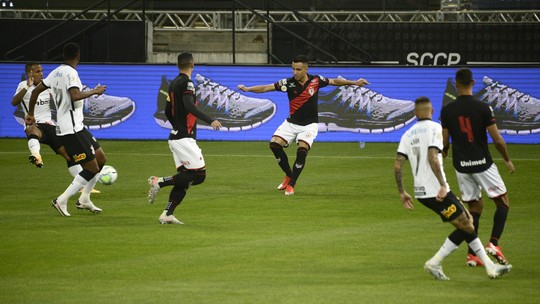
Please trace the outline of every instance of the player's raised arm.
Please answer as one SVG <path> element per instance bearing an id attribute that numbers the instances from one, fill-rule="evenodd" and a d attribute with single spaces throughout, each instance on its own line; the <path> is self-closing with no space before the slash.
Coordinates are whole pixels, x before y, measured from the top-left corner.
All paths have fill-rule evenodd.
<path id="1" fill-rule="evenodd" d="M 93 95 L 100 95 L 104 93 L 106 89 L 106 85 L 97 85 L 94 89 L 87 91 L 82 91 L 77 87 L 73 87 L 69 89 L 69 93 L 71 97 L 71 100 L 74 101 L 81 100 L 89 97 Z"/>
<path id="2" fill-rule="evenodd" d="M 237 86 L 238 89 L 244 92 L 264 93 L 265 92 L 274 91 L 276 90 L 274 84 L 263 85 L 259 85 L 255 86 L 247 87 L 245 85 L 241 84 Z"/>

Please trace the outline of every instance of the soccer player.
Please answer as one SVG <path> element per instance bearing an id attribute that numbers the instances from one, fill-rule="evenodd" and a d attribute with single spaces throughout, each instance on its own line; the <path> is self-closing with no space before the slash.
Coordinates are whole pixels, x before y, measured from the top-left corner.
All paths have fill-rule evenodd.
<path id="1" fill-rule="evenodd" d="M 319 75 L 312 75 L 308 74 L 308 60 L 306 56 L 302 55 L 297 55 L 292 62 L 292 67 L 293 77 L 279 80 L 278 82 L 272 84 L 247 87 L 242 84 L 238 85 L 238 89 L 247 92 L 261 93 L 278 90 L 287 93 L 289 101 L 289 116 L 278 128 L 273 135 L 269 144 L 279 166 L 285 174 L 284 180 L 278 187 L 279 190 L 285 190 L 285 195 L 293 195 L 296 183 L 305 165 L 308 152 L 311 148 L 318 133 L 318 97 L 319 89 L 328 85 L 339 86 L 350 85 L 363 86 L 370 83 L 363 78 L 353 81 L 339 78 L 333 79 L 329 79 Z M 292 141 L 296 141 L 298 145 L 295 163 L 292 169 L 289 163 L 287 155 L 284 150 Z"/>
<path id="2" fill-rule="evenodd" d="M 44 143 L 50 146 L 53 151 L 65 158 L 68 163 L 69 170 L 76 173 L 80 170 L 78 165 L 72 169 L 70 168 L 74 165 L 67 154 L 65 149 L 57 138 L 55 131 L 55 122 L 53 121 L 50 106 L 52 91 L 48 89 L 39 94 L 35 109 L 35 114 L 36 124 L 25 126 L 24 130 L 28 139 L 28 146 L 31 154 L 29 158 L 30 162 L 40 169 L 43 165 L 43 161 L 39 151 L 41 147 L 40 143 Z M 29 101 L 31 94 L 34 89 L 43 79 L 43 69 L 39 63 L 30 62 L 25 65 L 25 71 L 28 78 L 20 82 L 11 101 L 12 106 L 20 105 L 26 116 L 29 108 Z"/>
<path id="3" fill-rule="evenodd" d="M 170 82 L 168 90 L 168 97 L 165 109 L 165 114 L 172 127 L 168 141 L 169 147 L 173 155 L 177 173 L 172 176 L 163 177 L 151 176 L 148 180 L 150 188 L 148 196 L 150 205 L 153 203 L 158 192 L 162 187 L 173 186 L 166 206 L 159 218 L 160 224 L 184 224 L 173 215 L 175 210 L 183 200 L 188 190 L 189 186 L 203 183 L 206 177 L 205 162 L 201 150 L 196 143 L 197 119 L 200 119 L 207 123 L 215 130 L 219 130 L 222 126 L 220 122 L 211 118 L 197 109 L 197 101 L 195 95 L 195 86 L 191 78 L 194 67 L 194 60 L 191 53 L 184 52 L 177 56 L 177 66 L 180 74 Z"/>
<path id="4" fill-rule="evenodd" d="M 414 182 L 414 193 L 419 202 L 439 215 L 444 222 L 449 222 L 456 228 L 447 238 L 436 254 L 424 264 L 424 269 L 436 279 L 441 280 L 449 280 L 443 271 L 441 266 L 443 259 L 452 253 L 465 240 L 483 262 L 489 278 L 496 278 L 512 270 L 512 265 L 499 265 L 492 262 L 483 247 L 475 232 L 471 216 L 456 196 L 451 192 L 446 180 L 443 167 L 441 151 L 443 147 L 443 141 L 441 124 L 431 121 L 433 110 L 430 100 L 426 97 L 418 97 L 415 102 L 415 114 L 419 120 L 410 129 L 405 132 L 400 141 L 394 166 L 394 173 L 401 201 L 405 209 L 413 209 L 412 197 L 404 190 L 402 170 L 405 159 L 410 161 Z"/>
<path id="5" fill-rule="evenodd" d="M 453 145 L 452 153 L 453 163 L 461 192 L 462 201 L 468 203 L 469 211 L 473 216 L 476 233 L 478 230 L 480 217 L 483 209 L 482 190 L 486 191 L 488 197 L 494 201 L 496 208 L 490 240 L 486 247 L 486 251 L 500 263 L 505 265 L 509 262 L 503 254 L 498 242 L 504 230 L 509 209 L 509 201 L 507 190 L 496 165 L 493 161 L 489 151 L 486 130 L 490 135 L 497 150 L 503 158 L 510 173 L 515 171 L 514 165 L 510 159 L 506 144 L 497 127 L 493 111 L 490 106 L 475 99 L 472 93 L 473 87 L 475 82 L 471 70 L 467 68 L 461 68 L 456 73 L 455 79 L 458 96 L 455 101 L 443 107 L 440 118 L 443 129 L 444 156 L 446 156 L 450 146 L 450 137 Z M 481 262 L 470 249 L 466 261 L 469 266 L 482 266 Z"/>
<path id="6" fill-rule="evenodd" d="M 70 216 L 67 207 L 68 199 L 82 189 L 81 195 L 76 204 L 78 209 L 86 209 L 97 214 L 103 210 L 94 205 L 90 199 L 90 193 L 96 183 L 100 170 L 106 162 L 106 157 L 101 147 L 83 123 L 83 115 L 84 99 L 94 94 L 101 95 L 107 87 L 99 85 L 94 89 L 82 92 L 82 85 L 76 68 L 80 61 L 80 47 L 75 43 L 67 43 L 63 49 L 64 63 L 51 72 L 32 92 L 29 103 L 29 110 L 24 122 L 28 125 L 33 125 L 36 121 L 34 114 L 37 99 L 40 94 L 48 88 L 52 90 L 57 113 L 57 120 L 56 133 L 71 160 L 83 168 L 75 177 L 68 188 L 59 196 L 52 201 L 52 205 L 62 216 Z"/>

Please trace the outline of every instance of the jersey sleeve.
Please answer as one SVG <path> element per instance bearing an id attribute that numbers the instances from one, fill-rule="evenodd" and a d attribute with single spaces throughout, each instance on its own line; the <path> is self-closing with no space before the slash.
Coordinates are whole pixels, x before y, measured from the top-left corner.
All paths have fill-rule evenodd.
<path id="1" fill-rule="evenodd" d="M 321 88 L 326 87 L 329 83 L 329 79 L 323 76 L 319 75 L 316 76 L 319 78 L 319 88 Z"/>
<path id="2" fill-rule="evenodd" d="M 397 151 L 397 154 L 399 154 L 403 156 L 407 159 L 408 159 L 408 151 L 407 146 L 405 143 L 405 138 L 406 134 L 405 134 L 401 137 Z"/>
<path id="3" fill-rule="evenodd" d="M 18 93 L 24 88 L 26 87 L 26 81 L 22 81 L 18 84 L 15 94 L 12 96 L 14 96 Z"/>
<path id="4" fill-rule="evenodd" d="M 488 127 L 496 123 L 496 119 L 494 113 L 494 112 L 491 106 L 487 106 L 486 104 L 485 110 L 483 114 L 483 118 L 484 122 L 483 122 L 486 127 Z"/>
<path id="5" fill-rule="evenodd" d="M 66 83 L 67 87 L 66 89 L 68 90 L 75 87 L 82 91 L 82 84 L 80 79 L 78 75 L 78 72 L 74 69 L 73 69 L 65 76 L 66 78 Z M 49 86 L 47 85 L 47 87 L 51 87 Z"/>
<path id="6" fill-rule="evenodd" d="M 284 93 L 288 91 L 287 90 L 288 79 L 282 79 L 274 83 L 274 86 L 275 90 L 279 91 Z"/>
<path id="7" fill-rule="evenodd" d="M 440 151 L 442 151 L 443 147 L 443 143 L 442 128 L 440 124 L 434 123 L 433 123 L 431 128 L 430 131 L 430 136 L 428 149 L 431 148 L 435 148 Z"/>

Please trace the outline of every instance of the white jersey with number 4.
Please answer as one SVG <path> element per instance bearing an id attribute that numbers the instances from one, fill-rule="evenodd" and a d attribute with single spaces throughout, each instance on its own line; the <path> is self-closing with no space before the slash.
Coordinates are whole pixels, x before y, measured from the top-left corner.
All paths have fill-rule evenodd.
<path id="1" fill-rule="evenodd" d="M 72 67 L 66 64 L 63 64 L 54 70 L 43 80 L 43 84 L 51 89 L 53 93 L 53 97 L 57 111 L 57 124 L 56 133 L 60 136 L 69 134 L 73 134 L 84 129 L 83 118 L 84 99 L 72 102 L 68 89 L 77 87 L 82 91 L 82 85 L 77 71 Z"/>
<path id="2" fill-rule="evenodd" d="M 52 118 L 50 106 L 51 98 L 51 90 L 48 89 L 39 94 L 39 95 L 35 105 L 34 114 L 35 119 L 37 123 L 45 123 L 49 124 L 54 125 Z M 28 113 L 30 96 L 35 88 L 34 84 L 33 86 L 29 87 L 21 102 L 21 106 L 24 112 L 25 117 Z M 17 88 L 14 96 L 27 86 L 27 81 L 25 80 L 20 82 Z"/>
<path id="3" fill-rule="evenodd" d="M 432 170 L 428 160 L 428 149 L 432 147 L 441 151 L 443 147 L 442 134 L 442 129 L 441 125 L 428 119 L 419 121 L 402 135 L 397 152 L 407 157 L 410 162 L 411 167 L 414 178 L 414 192 L 416 198 L 432 198 L 437 196 L 440 185 L 435 175 Z M 444 173 L 442 156 L 439 152 L 438 157 L 443 177 L 446 183 L 446 178 Z M 448 191 L 450 191 L 448 184 L 446 184 Z"/>

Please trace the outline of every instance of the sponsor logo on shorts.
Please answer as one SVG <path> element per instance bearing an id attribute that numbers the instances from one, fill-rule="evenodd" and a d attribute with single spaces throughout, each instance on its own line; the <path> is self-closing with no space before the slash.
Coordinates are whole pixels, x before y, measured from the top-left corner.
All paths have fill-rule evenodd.
<path id="1" fill-rule="evenodd" d="M 86 153 L 81 153 L 83 154 L 74 155 L 73 158 L 75 162 L 79 162 L 85 159 L 86 159 Z"/>
<path id="2" fill-rule="evenodd" d="M 457 211 L 457 207 L 453 204 L 446 209 L 442 211 L 442 215 L 447 218 L 449 218 Z"/>

